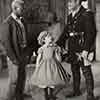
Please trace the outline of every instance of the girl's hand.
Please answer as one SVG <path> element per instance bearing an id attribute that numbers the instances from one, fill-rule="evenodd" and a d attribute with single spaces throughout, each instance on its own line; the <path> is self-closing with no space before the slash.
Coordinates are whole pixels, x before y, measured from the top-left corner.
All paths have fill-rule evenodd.
<path id="1" fill-rule="evenodd" d="M 62 61 L 61 54 L 61 49 L 62 48 L 58 47 L 55 52 L 56 59 L 60 62 Z"/>
<path id="2" fill-rule="evenodd" d="M 88 55 L 88 51 L 85 51 L 85 49 L 82 53 L 82 57 L 86 59 L 87 59 Z"/>

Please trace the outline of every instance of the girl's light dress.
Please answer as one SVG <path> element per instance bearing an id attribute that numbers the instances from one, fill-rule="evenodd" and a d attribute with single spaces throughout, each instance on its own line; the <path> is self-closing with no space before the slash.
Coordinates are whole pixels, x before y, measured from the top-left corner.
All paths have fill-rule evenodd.
<path id="1" fill-rule="evenodd" d="M 56 59 L 55 54 L 57 52 L 61 53 L 59 52 L 61 52 L 60 46 L 59 48 L 56 44 L 50 44 L 52 45 L 44 46 L 40 47 L 38 51 L 38 53 L 41 53 L 42 54 L 42 58 L 39 66 L 37 67 L 36 68 L 31 78 L 31 83 L 32 85 L 41 86 L 47 86 L 45 87 L 53 86 L 61 84 L 61 85 L 69 82 L 70 76 L 68 73 L 68 72 L 65 71 L 60 62 Z"/>

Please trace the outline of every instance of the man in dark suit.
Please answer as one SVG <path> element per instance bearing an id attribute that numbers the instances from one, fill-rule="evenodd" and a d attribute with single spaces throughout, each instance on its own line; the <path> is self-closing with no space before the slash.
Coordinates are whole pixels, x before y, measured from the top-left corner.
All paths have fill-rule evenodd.
<path id="1" fill-rule="evenodd" d="M 9 67 L 9 88 L 8 93 L 7 100 L 14 100 L 15 97 L 16 99 L 17 100 L 24 100 L 23 94 L 25 82 L 25 78 L 26 74 L 25 71 L 25 67 L 29 60 L 28 53 L 27 39 L 26 29 L 23 18 L 21 17 L 23 12 L 24 1 L 22 0 L 14 0 L 12 3 L 12 13 L 7 18 L 1 26 L 0 29 L 0 41 L 4 46 L 6 50 L 7 54 L 7 58 Z"/>
<path id="2" fill-rule="evenodd" d="M 94 100 L 94 92 L 93 94 L 94 86 L 94 81 L 92 72 L 91 67 L 91 63 L 89 62 L 89 58 L 92 58 L 89 55 L 90 50 L 91 52 L 91 48 L 95 40 L 96 34 L 96 28 L 95 24 L 94 15 L 89 9 L 85 9 L 81 4 L 81 2 L 84 0 L 69 0 L 68 5 L 70 6 L 69 8 L 71 12 L 70 13 L 68 16 L 67 25 L 65 27 L 64 32 L 61 37 L 59 41 L 58 40 L 59 45 L 64 47 L 65 43 L 65 42 L 68 38 L 68 43 L 69 59 L 68 59 L 71 64 L 71 68 L 73 77 L 73 92 L 72 96 L 77 96 L 81 95 L 80 88 L 80 77 L 81 79 L 80 72 L 80 67 L 82 71 L 85 78 L 87 90 L 87 100 Z"/>

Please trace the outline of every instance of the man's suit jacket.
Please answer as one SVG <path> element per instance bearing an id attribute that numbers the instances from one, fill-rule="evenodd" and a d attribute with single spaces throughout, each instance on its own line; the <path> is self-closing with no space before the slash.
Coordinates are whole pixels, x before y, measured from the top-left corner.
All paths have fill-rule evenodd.
<path id="1" fill-rule="evenodd" d="M 18 21 L 14 20 L 12 16 L 10 16 L 4 21 L 5 22 L 1 24 L 0 29 L 0 38 L 1 44 L 2 42 L 7 52 L 7 56 L 11 59 L 13 63 L 20 64 L 24 63 L 23 64 L 27 63 L 28 60 L 26 56 L 27 56 L 28 52 L 27 54 L 27 47 L 23 48 L 21 46 L 21 33 L 22 31 L 20 25 L 16 22 Z"/>

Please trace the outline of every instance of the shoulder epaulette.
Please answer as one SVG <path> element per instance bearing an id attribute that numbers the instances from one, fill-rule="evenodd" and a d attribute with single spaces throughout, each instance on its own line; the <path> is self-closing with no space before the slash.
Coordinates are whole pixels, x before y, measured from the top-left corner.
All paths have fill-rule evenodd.
<path id="1" fill-rule="evenodd" d="M 86 12 L 91 12 L 91 9 L 86 9 Z"/>
<path id="2" fill-rule="evenodd" d="M 95 13 L 90 9 L 86 9 L 86 13 L 92 15 Z"/>

